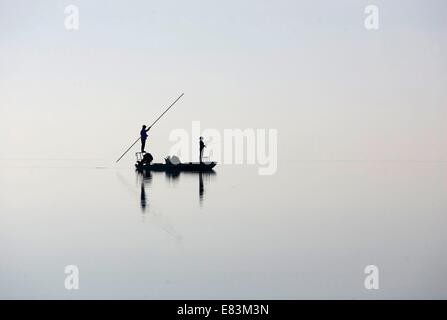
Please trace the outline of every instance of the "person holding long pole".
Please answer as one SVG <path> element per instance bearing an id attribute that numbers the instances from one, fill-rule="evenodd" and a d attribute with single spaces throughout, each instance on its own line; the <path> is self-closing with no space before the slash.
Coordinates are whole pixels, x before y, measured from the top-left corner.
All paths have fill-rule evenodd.
<path id="1" fill-rule="evenodd" d="M 145 149 L 146 141 L 148 136 L 147 132 L 151 129 L 151 127 L 147 128 L 146 125 L 143 125 L 141 131 L 140 131 L 141 149 L 141 153 L 145 153 Z"/>
<path id="2" fill-rule="evenodd" d="M 140 136 L 122 155 L 116 160 L 117 164 L 131 149 L 140 139 L 142 140 L 142 144 L 141 148 L 142 152 L 144 152 L 145 144 L 147 137 L 147 133 L 163 116 L 165 114 L 169 111 L 184 94 L 185 93 L 182 93 L 162 114 L 150 125 L 148 129 L 145 129 L 148 127 L 144 126 L 140 132 Z M 143 136 L 144 138 L 145 136 L 144 141 L 143 140 Z"/>
<path id="3" fill-rule="evenodd" d="M 206 146 L 203 141 L 203 137 L 200 137 L 199 145 L 200 151 L 200 155 L 199 157 L 201 165 L 203 163 L 202 159 L 203 155 L 203 151 L 205 147 L 206 149 Z"/>

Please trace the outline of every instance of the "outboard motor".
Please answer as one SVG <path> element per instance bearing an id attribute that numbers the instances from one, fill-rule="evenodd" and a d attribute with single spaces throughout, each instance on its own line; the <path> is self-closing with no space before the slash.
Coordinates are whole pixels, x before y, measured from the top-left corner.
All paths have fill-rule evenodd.
<path id="1" fill-rule="evenodd" d="M 153 160 L 153 156 L 149 153 L 145 153 L 141 161 L 141 164 L 146 165 L 150 165 Z"/>

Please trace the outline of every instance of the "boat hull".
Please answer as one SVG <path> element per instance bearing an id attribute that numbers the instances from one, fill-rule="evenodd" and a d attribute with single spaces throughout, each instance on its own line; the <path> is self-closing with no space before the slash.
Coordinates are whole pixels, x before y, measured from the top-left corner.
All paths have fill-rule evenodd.
<path id="1" fill-rule="evenodd" d="M 153 163 L 149 165 L 146 164 L 144 165 L 140 163 L 135 164 L 136 169 L 139 171 L 144 171 L 144 170 L 148 171 L 169 172 L 178 172 L 182 171 L 195 172 L 201 172 L 212 171 L 215 166 L 216 166 L 217 162 L 211 162 L 207 163 L 182 163 L 175 165 L 173 164 Z"/>

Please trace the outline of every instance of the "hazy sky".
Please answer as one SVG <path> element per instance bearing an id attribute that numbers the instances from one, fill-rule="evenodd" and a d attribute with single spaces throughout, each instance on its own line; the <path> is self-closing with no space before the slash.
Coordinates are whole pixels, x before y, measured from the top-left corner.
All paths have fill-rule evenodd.
<path id="1" fill-rule="evenodd" d="M 447 64 L 447 4 L 446 0 L 394 1 L 327 0 L 283 1 L 132 1 L 50 0 L 44 1 L 0 0 L 0 157 L 77 158 L 95 157 L 113 160 L 135 139 L 142 124 L 149 123 L 183 91 L 186 97 L 150 132 L 149 150 L 160 157 L 166 155 L 172 143 L 168 142 L 169 133 L 176 128 L 190 128 L 192 120 L 200 120 L 203 128 L 267 128 L 279 129 L 279 159 L 334 159 L 447 160 L 446 142 Z M 369 3 L 380 7 L 380 30 L 368 31 L 364 28 L 365 8 Z M 80 30 L 66 31 L 64 8 L 72 3 L 80 9 Z"/>

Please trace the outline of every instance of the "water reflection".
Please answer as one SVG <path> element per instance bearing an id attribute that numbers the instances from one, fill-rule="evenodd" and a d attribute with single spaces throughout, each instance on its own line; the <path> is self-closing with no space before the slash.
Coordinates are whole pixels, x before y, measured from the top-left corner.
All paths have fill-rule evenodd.
<path id="1" fill-rule="evenodd" d="M 201 205 L 203 201 L 204 192 L 203 177 L 203 173 L 201 172 L 199 172 L 199 197 Z"/>
<path id="2" fill-rule="evenodd" d="M 149 171 L 137 172 L 137 175 L 140 176 L 141 182 L 140 203 L 141 209 L 144 213 L 149 204 L 148 196 L 148 192 L 145 187 L 150 184 L 152 180 L 152 174 L 159 175 L 163 174 L 167 182 L 176 185 L 178 184 L 182 175 L 189 176 L 197 176 L 198 180 L 199 188 L 199 200 L 201 207 L 204 201 L 205 189 L 205 185 L 204 181 L 208 183 L 211 179 L 211 177 L 216 176 L 216 172 L 213 170 L 209 171 L 203 172 L 168 172 L 162 173 L 158 172 L 152 173 Z"/>
<path id="3" fill-rule="evenodd" d="M 141 173 L 142 178 L 141 182 L 140 195 L 140 204 L 142 212 L 143 213 L 145 212 L 148 205 L 149 205 L 149 201 L 147 196 L 146 193 L 146 185 L 149 185 L 152 181 L 152 174 L 149 170 L 148 172 L 145 172 Z"/>
<path id="4" fill-rule="evenodd" d="M 157 225 L 176 240 L 177 244 L 181 244 L 183 236 L 178 233 L 174 225 L 166 215 L 158 208 L 150 206 L 150 194 L 149 190 L 153 180 L 153 176 L 152 172 L 148 171 L 144 171 L 142 172 L 137 172 L 136 179 L 140 189 L 140 206 L 144 223 L 148 218 L 151 223 L 153 223 Z M 149 213 L 148 215 L 145 213 Z"/>
<path id="5" fill-rule="evenodd" d="M 199 177 L 199 198 L 200 204 L 202 207 L 203 203 L 205 194 L 205 188 L 204 179 L 206 183 L 209 183 L 214 176 L 216 176 L 216 172 L 215 171 L 211 171 L 209 172 L 200 172 L 198 173 Z"/>

